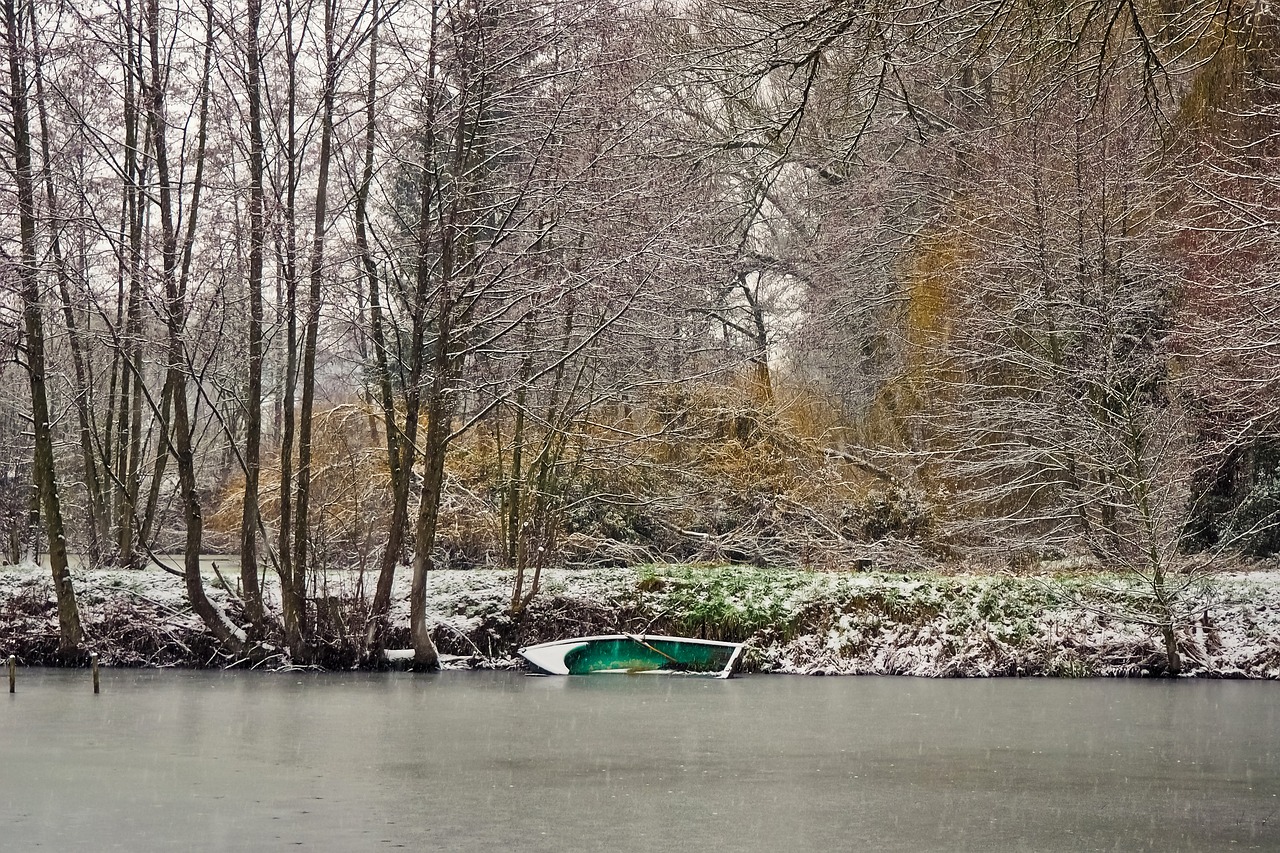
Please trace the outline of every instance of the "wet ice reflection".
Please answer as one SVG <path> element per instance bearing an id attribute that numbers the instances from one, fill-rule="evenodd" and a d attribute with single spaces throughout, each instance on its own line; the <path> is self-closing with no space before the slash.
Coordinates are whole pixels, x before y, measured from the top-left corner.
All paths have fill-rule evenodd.
<path id="1" fill-rule="evenodd" d="M 105 672 L 102 696 L 93 697 L 84 672 L 23 671 L 19 695 L 5 698 L 0 749 L 0 849 L 112 850 L 384 850 L 400 845 L 425 850 L 617 851 L 1026 851 L 1276 849 L 1280 844 L 1280 772 L 1275 685 L 1258 683 L 1006 680 L 948 681 L 750 677 L 726 682 L 685 677 L 531 678 L 515 674 L 375 675 L 291 675 L 247 673 Z"/>

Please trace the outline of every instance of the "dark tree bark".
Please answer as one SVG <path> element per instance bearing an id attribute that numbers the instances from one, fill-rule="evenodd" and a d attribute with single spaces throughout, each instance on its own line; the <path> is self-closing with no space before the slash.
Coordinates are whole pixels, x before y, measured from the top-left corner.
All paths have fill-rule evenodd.
<path id="1" fill-rule="evenodd" d="M 146 74 L 144 59 L 145 40 L 131 0 L 126 0 L 120 12 L 120 22 L 125 34 L 122 68 L 124 87 L 123 117 L 124 121 L 123 179 L 119 253 L 118 303 L 115 327 L 124 331 L 113 354 L 112 380 L 114 392 L 109 397 L 111 409 L 107 419 L 103 467 L 113 481 L 111 515 L 115 538 L 115 559 L 126 566 L 134 561 L 136 503 L 139 490 L 142 433 L 144 320 L 145 294 L 143 240 L 150 206 L 144 188 L 150 179 L 154 128 L 151 114 L 140 101 L 139 87 Z M 158 458 L 166 455 L 163 439 L 156 451 Z M 141 527 L 150 527 L 150 514 L 145 512 Z"/>
<path id="2" fill-rule="evenodd" d="M 280 309 L 285 319 L 285 364 L 281 410 L 281 424 L 278 553 L 281 596 L 286 642 L 293 654 L 300 659 L 304 650 L 305 600 L 298 595 L 294 564 L 294 456 L 299 346 L 297 324 L 298 293 L 297 194 L 300 172 L 297 112 L 299 56 L 302 45 L 294 30 L 294 8 L 291 0 L 285 0 L 286 126 L 284 145 L 283 236 L 278 251 L 283 287 Z"/>
<path id="3" fill-rule="evenodd" d="M 395 573 L 404 550 L 409 518 L 410 481 L 416 458 L 416 443 L 422 399 L 421 387 L 423 375 L 430 279 L 431 226 L 438 180 L 435 157 L 438 104 L 437 81 L 437 46 L 440 33 L 440 3 L 432 2 L 427 66 L 424 72 L 427 80 L 427 91 L 424 98 L 424 137 L 419 175 L 419 217 L 416 236 L 416 264 L 414 286 L 409 301 L 410 340 L 409 365 L 404 384 L 405 420 L 403 429 L 395 433 L 395 444 L 391 451 L 395 458 L 400 479 L 393 481 L 392 511 L 374 599 L 371 608 L 367 644 L 367 656 L 377 663 L 384 647 Z"/>
<path id="4" fill-rule="evenodd" d="M 166 307 L 167 357 L 167 383 L 173 387 L 173 425 L 171 449 L 178 469 L 183 517 L 186 529 L 183 572 L 187 595 L 193 610 L 221 644 L 237 652 L 243 649 L 245 637 L 208 598 L 203 585 L 200 563 L 202 544 L 203 520 L 196 476 L 187 387 L 186 328 L 186 290 L 202 185 L 207 133 L 208 94 L 213 36 L 212 5 L 206 5 L 206 43 L 202 79 L 202 98 L 197 135 L 197 151 L 185 243 L 180 252 L 174 204 L 174 189 L 169 169 L 166 127 L 164 75 L 162 71 L 159 0 L 146 0 L 146 34 L 151 70 L 143 92 L 152 123 L 162 241 L 162 273 Z"/>
<path id="5" fill-rule="evenodd" d="M 35 184 L 32 164 L 22 15 L 14 0 L 4 0 L 5 37 L 10 80 L 8 96 L 12 121 L 13 158 L 10 172 L 16 186 L 19 210 L 20 260 L 17 271 L 23 308 L 27 366 L 31 396 L 35 444 L 33 478 L 38 493 L 47 536 L 59 623 L 59 652 L 65 656 L 76 654 L 84 639 L 68 562 L 63 520 L 55 473 L 55 464 L 47 394 L 42 304 L 37 264 Z"/>
<path id="6" fill-rule="evenodd" d="M 297 484 L 294 504 L 295 522 L 292 579 L 294 604 L 298 607 L 299 647 L 294 654 L 305 657 L 304 648 L 308 640 L 306 605 L 306 588 L 309 557 L 310 494 L 312 471 L 315 375 L 324 270 L 327 221 L 328 179 L 333 150 L 333 119 L 338 60 L 335 42 L 335 15 L 334 0 L 323 0 L 325 63 L 321 95 L 321 133 L 317 166 L 317 187 L 308 268 L 309 285 L 306 321 L 302 338 L 301 397 L 298 424 L 298 459 Z"/>
<path id="7" fill-rule="evenodd" d="M 62 240 L 63 227 L 51 164 L 50 131 L 42 65 L 42 56 L 35 11 L 32 7 L 29 11 L 30 18 L 32 71 L 40 129 L 45 193 L 49 222 L 50 244 L 64 321 L 67 331 L 74 373 L 73 392 L 89 516 L 90 557 L 95 560 L 101 556 L 107 520 L 97 456 L 93 444 L 93 429 L 90 398 L 92 391 L 86 360 L 85 346 L 76 317 L 71 288 L 71 275 Z"/>
<path id="8" fill-rule="evenodd" d="M 261 450 L 263 347 L 263 310 L 262 293 L 266 229 L 265 225 L 264 142 L 262 124 L 262 112 L 260 36 L 261 0 L 247 0 L 247 89 L 249 120 L 249 149 L 250 171 L 248 291 L 249 304 L 246 402 L 245 479 L 240 547 L 241 583 L 247 614 L 254 638 L 262 637 L 264 615 L 258 565 L 257 538 L 259 523 L 259 490 Z"/>
<path id="9" fill-rule="evenodd" d="M 380 3 L 373 0 L 371 11 L 372 21 L 369 37 L 369 52 L 365 120 L 364 157 L 361 176 L 355 199 L 355 230 L 356 246 L 367 286 L 369 305 L 369 333 L 373 345 L 374 373 L 377 400 L 382 414 L 393 495 L 399 493 L 401 476 L 398 428 L 385 333 L 380 279 L 369 238 L 368 215 L 369 195 L 373 180 L 375 159 L 377 74 Z"/>

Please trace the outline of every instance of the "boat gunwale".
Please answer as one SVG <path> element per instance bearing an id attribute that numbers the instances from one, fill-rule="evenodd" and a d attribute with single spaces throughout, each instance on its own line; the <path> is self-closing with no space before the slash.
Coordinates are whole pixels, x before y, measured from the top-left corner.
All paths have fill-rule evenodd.
<path id="1" fill-rule="evenodd" d="M 745 643 L 663 635 L 652 635 L 641 633 L 616 633 L 610 634 L 568 638 L 521 647 L 517 652 L 541 648 L 548 648 L 563 644 L 626 639 L 645 641 L 666 641 L 726 647 L 742 647 Z"/>
<path id="2" fill-rule="evenodd" d="M 731 678 L 746 643 L 664 635 L 614 633 L 561 639 L 518 648 L 517 653 L 536 668 L 551 675 L 574 675 L 567 672 L 555 672 L 531 659 L 526 653 L 552 649 L 561 646 L 570 646 L 574 648 L 597 641 L 607 641 L 629 640 L 645 645 L 652 641 L 661 641 L 733 649 L 725 666 L 718 671 L 688 673 L 675 670 L 654 669 L 645 671 L 661 674 L 681 674 L 707 676 L 724 679 Z M 625 670 L 597 670 L 594 674 L 613 674 Z"/>

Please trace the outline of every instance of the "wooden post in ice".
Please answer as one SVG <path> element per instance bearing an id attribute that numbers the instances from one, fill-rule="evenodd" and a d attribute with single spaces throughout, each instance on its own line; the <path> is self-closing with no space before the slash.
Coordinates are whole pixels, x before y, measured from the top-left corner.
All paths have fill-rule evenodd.
<path id="1" fill-rule="evenodd" d="M 99 694 L 100 690 L 99 675 L 99 657 L 97 653 L 91 653 L 90 657 L 92 673 L 93 690 L 94 694 Z"/>
<path id="2" fill-rule="evenodd" d="M 7 664 L 9 685 L 9 691 L 11 694 L 16 692 L 16 660 L 14 656 L 10 655 L 7 660 Z"/>

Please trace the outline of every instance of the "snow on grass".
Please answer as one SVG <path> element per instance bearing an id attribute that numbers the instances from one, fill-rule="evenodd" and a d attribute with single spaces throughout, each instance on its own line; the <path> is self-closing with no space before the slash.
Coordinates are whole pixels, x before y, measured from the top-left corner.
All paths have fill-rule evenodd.
<path id="1" fill-rule="evenodd" d="M 729 567 L 693 569 L 652 569 L 642 584 L 657 599 L 650 606 L 683 615 L 677 622 L 692 633 L 709 627 L 726 639 L 750 639 L 749 663 L 763 670 L 833 674 L 877 673 L 936 676 L 987 675 L 1136 675 L 1164 671 L 1163 645 L 1153 629 L 1120 617 L 1132 610 L 1132 581 L 1121 575 L 1087 575 L 1020 577 L 1005 575 L 905 575 L 889 573 L 822 574 Z M 1227 576 L 1197 594 L 1195 619 L 1181 627 L 1185 669 L 1193 673 L 1276 677 L 1280 659 L 1280 578 L 1268 572 L 1243 577 Z"/>
<path id="2" fill-rule="evenodd" d="M 1164 671 L 1163 643 L 1153 629 L 1118 617 L 1130 606 L 1134 584 L 1123 575 L 1089 574 L 1022 576 L 983 574 L 820 573 L 735 566 L 650 566 L 624 569 L 547 570 L 526 619 L 517 625 L 508 614 L 513 573 L 499 570 L 436 571 L 428 578 L 428 617 L 440 639 L 459 651 L 497 662 L 509 659 L 517 644 L 626 629 L 748 642 L 747 666 L 762 671 L 835 674 L 873 673 L 936 676 L 1050 675 L 1137 675 Z M 1196 596 L 1195 618 L 1179 628 L 1186 669 L 1191 674 L 1280 678 L 1280 572 L 1222 574 Z M 88 626 L 123 601 L 142 602 L 165 630 L 197 634 L 204 629 L 187 607 L 181 578 L 156 570 L 101 569 L 76 572 L 75 585 Z M 0 635 L 24 631 L 57 632 L 48 570 L 27 564 L 0 568 Z M 324 595 L 356 598 L 373 594 L 374 574 L 331 572 L 321 584 Z M 393 628 L 408 627 L 409 571 L 398 571 L 391 614 Z M 235 613 L 235 591 L 222 590 L 208 577 L 209 595 L 219 607 Z M 268 603 L 278 601 L 268 583 Z"/>

